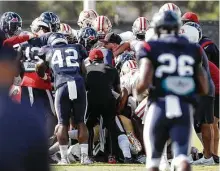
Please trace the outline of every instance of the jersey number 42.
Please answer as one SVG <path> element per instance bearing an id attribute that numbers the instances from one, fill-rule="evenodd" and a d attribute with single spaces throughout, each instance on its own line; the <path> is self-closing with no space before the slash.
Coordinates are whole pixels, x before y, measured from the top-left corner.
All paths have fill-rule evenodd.
<path id="1" fill-rule="evenodd" d="M 55 50 L 52 57 L 51 62 L 52 65 L 57 65 L 60 67 L 58 68 L 69 67 L 79 67 L 79 63 L 77 62 L 78 58 L 78 54 L 76 50 L 74 49 L 66 49 L 62 55 L 62 50 L 56 49 L 58 50 Z M 65 62 L 66 64 L 66 65 L 64 64 Z M 61 56 L 63 55 L 64 55 L 65 56 Z"/>

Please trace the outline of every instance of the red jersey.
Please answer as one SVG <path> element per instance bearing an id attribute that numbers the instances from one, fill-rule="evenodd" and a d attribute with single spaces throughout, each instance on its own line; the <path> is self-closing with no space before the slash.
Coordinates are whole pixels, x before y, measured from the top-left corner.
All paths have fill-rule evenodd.
<path id="1" fill-rule="evenodd" d="M 219 95 L 219 72 L 220 72 L 218 68 L 215 64 L 210 61 L 209 62 L 209 66 L 211 77 L 214 83 L 215 87 L 215 94 L 218 95 Z"/>
<path id="2" fill-rule="evenodd" d="M 50 76 L 50 71 L 48 70 L 46 74 L 47 74 L 48 78 L 49 79 L 45 80 L 38 76 L 39 75 L 35 72 L 25 72 L 21 83 L 21 86 L 30 87 L 34 88 L 47 90 L 47 89 L 51 90 L 52 88 Z"/>
<path id="3" fill-rule="evenodd" d="M 30 40 L 29 35 L 24 35 L 20 36 L 14 36 L 9 38 L 5 40 L 4 39 L 3 45 L 6 46 L 11 46 L 11 47 L 15 45 L 16 44 L 18 44 L 29 40 L 29 38 Z"/>

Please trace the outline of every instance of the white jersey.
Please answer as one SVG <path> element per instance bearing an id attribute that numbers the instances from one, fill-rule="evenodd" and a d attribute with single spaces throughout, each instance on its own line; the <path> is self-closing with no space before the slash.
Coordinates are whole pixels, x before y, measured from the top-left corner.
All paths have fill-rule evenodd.
<path id="1" fill-rule="evenodd" d="M 155 39 L 155 37 L 157 37 L 154 31 L 154 28 L 151 28 L 147 30 L 145 36 L 145 41 L 148 42 L 150 40 Z"/>
<path id="2" fill-rule="evenodd" d="M 125 31 L 127 32 L 124 32 L 118 35 L 121 37 L 122 41 L 122 42 L 131 41 L 129 40 L 134 40 L 136 38 L 133 33 L 134 32 L 129 31 Z"/>

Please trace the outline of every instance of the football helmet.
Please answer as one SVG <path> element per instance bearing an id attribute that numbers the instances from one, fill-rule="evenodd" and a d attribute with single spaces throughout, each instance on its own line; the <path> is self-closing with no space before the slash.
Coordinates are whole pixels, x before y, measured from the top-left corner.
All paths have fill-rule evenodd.
<path id="1" fill-rule="evenodd" d="M 92 26 L 92 27 L 97 31 L 99 39 L 104 39 L 105 35 L 110 32 L 111 32 L 112 28 L 112 25 L 109 19 L 105 16 L 99 16 L 93 21 Z"/>
<path id="2" fill-rule="evenodd" d="M 165 12 L 156 13 L 153 17 L 151 24 L 151 25 L 154 29 L 155 33 L 159 35 L 162 34 L 169 34 L 174 33 L 178 35 L 181 24 L 181 20 L 180 16 L 178 16 L 175 12 L 171 11 L 163 11 Z"/>
<path id="3" fill-rule="evenodd" d="M 1 16 L 0 23 L 0 29 L 5 33 L 6 37 L 11 37 L 15 35 L 19 35 L 21 32 L 22 23 L 22 19 L 17 13 L 13 12 L 6 12 Z"/>
<path id="4" fill-rule="evenodd" d="M 90 51 L 93 45 L 98 41 L 98 37 L 97 33 L 93 28 L 89 27 L 84 27 L 86 28 L 82 28 L 79 33 L 78 38 L 78 43 L 79 43 L 85 47 L 87 51 Z"/>
<path id="5" fill-rule="evenodd" d="M 132 28 L 133 33 L 135 36 L 140 35 L 145 35 L 147 30 L 148 30 L 150 25 L 150 21 L 145 17 L 138 17 L 134 22 Z"/>
<path id="6" fill-rule="evenodd" d="M 202 36 L 202 30 L 201 26 L 197 23 L 193 22 L 188 22 L 183 25 L 188 25 L 193 27 L 197 29 L 199 33 L 199 40 L 201 40 Z"/>
<path id="7" fill-rule="evenodd" d="M 52 33 L 49 37 L 47 43 L 48 45 L 53 46 L 57 44 L 64 43 L 64 44 L 68 44 L 68 41 L 64 34 L 60 33 Z"/>
<path id="8" fill-rule="evenodd" d="M 163 5 L 159 10 L 159 12 L 169 11 L 173 11 L 176 12 L 181 18 L 181 11 L 179 7 L 173 3 L 167 3 Z"/>
<path id="9" fill-rule="evenodd" d="M 188 38 L 188 40 L 194 43 L 198 43 L 199 39 L 199 34 L 198 30 L 194 27 L 189 25 L 183 25 L 180 29 L 179 35 L 180 34 Z"/>
<path id="10" fill-rule="evenodd" d="M 74 37 L 73 31 L 70 25 L 63 23 L 62 24 L 61 22 L 60 27 L 59 33 L 61 33 L 65 35 L 69 43 L 73 43 L 77 42 L 75 35 Z"/>
<path id="11" fill-rule="evenodd" d="M 129 60 L 125 62 L 122 66 L 120 76 L 122 76 L 132 71 L 137 69 L 137 62 L 134 60 Z"/>
<path id="12" fill-rule="evenodd" d="M 41 21 L 47 24 L 48 24 L 50 32 L 58 32 L 60 29 L 60 20 L 59 18 L 55 13 L 51 12 L 44 12 L 40 15 L 39 20 Z"/>
<path id="13" fill-rule="evenodd" d="M 92 23 L 98 16 L 97 12 L 91 9 L 87 10 L 85 10 L 81 11 L 81 12 L 78 19 L 77 24 L 78 24 L 80 28 L 89 27 L 91 27 Z"/>
<path id="14" fill-rule="evenodd" d="M 120 71 L 122 66 L 126 61 L 131 60 L 135 60 L 135 56 L 133 52 L 125 52 L 123 53 L 116 58 L 116 64 L 115 68 Z"/>
<path id="15" fill-rule="evenodd" d="M 38 18 L 36 18 L 36 20 L 35 18 L 30 26 L 32 33 L 37 34 L 38 30 L 39 31 L 41 27 L 44 27 L 49 28 L 49 25 L 46 23 L 42 21 Z"/>

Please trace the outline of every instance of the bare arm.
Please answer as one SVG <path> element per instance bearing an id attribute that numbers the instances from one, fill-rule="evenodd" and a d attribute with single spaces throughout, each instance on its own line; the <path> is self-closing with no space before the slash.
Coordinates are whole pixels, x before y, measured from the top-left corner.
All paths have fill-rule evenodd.
<path id="1" fill-rule="evenodd" d="M 142 58 L 139 62 L 139 76 L 136 87 L 137 93 L 140 94 L 142 93 L 148 88 L 152 81 L 154 69 L 153 70 L 153 66 L 150 60 L 146 58 Z"/>
<path id="2" fill-rule="evenodd" d="M 126 104 L 128 97 L 128 93 L 127 89 L 123 87 L 121 90 L 121 98 L 119 108 L 120 112 L 121 111 L 123 110 Z"/>
<path id="3" fill-rule="evenodd" d="M 126 42 L 122 44 L 116 49 L 118 50 L 114 51 L 113 55 L 114 53 L 114 57 L 116 57 L 121 54 L 126 50 L 129 48 L 130 48 L 130 43 L 128 42 Z"/>

